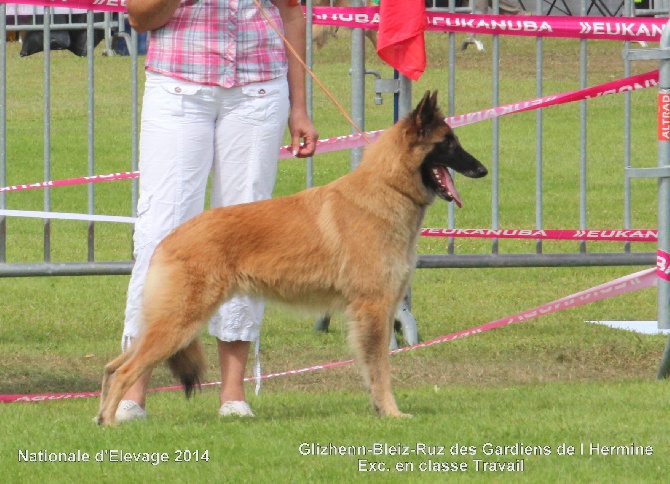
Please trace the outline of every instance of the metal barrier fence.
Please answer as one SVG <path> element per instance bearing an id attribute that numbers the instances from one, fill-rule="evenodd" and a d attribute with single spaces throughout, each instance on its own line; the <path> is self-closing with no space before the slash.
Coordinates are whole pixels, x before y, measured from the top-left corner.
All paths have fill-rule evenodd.
<path id="1" fill-rule="evenodd" d="M 622 253 L 587 253 L 585 241 L 580 242 L 579 252 L 574 254 L 548 254 L 543 252 L 542 240 L 537 240 L 534 254 L 499 254 L 499 242 L 496 238 L 491 241 L 491 255 L 456 254 L 452 238 L 446 255 L 420 256 L 418 268 L 513 267 L 621 266 L 646 265 L 654 266 L 656 262 L 656 253 L 631 253 L 630 243 L 626 243 Z M 579 130 L 580 150 L 580 218 L 579 229 L 587 230 L 587 190 L 586 186 L 587 156 L 586 142 L 587 138 L 587 101 L 581 101 Z M 536 110 L 536 201 L 535 205 L 536 229 L 543 229 L 543 194 L 542 190 L 544 125 L 542 110 Z M 493 127 L 492 133 L 491 174 L 493 181 L 491 229 L 500 229 L 499 208 L 500 120 L 496 118 L 491 120 Z M 449 116 L 453 116 L 456 99 L 455 73 L 456 69 L 455 59 L 456 43 L 455 34 L 449 32 L 448 96 Z M 500 106 L 500 38 L 494 34 L 492 40 L 493 60 L 492 74 L 492 106 Z M 631 169 L 631 94 L 627 91 L 624 95 L 624 169 Z M 536 97 L 543 97 L 544 38 L 538 37 L 536 51 L 537 76 L 536 81 Z M 631 228 L 631 175 L 627 175 L 624 187 L 624 213 L 623 228 Z M 580 88 L 587 88 L 587 40 L 580 40 Z M 411 83 L 403 83 L 400 89 L 402 115 L 411 110 L 411 95 L 403 92 L 411 89 Z M 622 5 L 626 16 L 632 17 L 634 12 L 634 1 L 625 0 Z M 449 208 L 448 228 L 455 228 L 455 211 L 452 203 Z M 585 17 L 593 1 L 581 0 L 581 15 Z M 546 12 L 546 2 L 537 1 L 535 14 L 540 15 Z M 630 76 L 631 70 L 630 61 L 625 59 L 624 77 Z M 498 0 L 493 1 L 493 12 L 498 12 Z M 630 42 L 626 42 L 624 49 L 630 49 Z"/>
<path id="2" fill-rule="evenodd" d="M 575 253 L 546 253 L 541 240 L 536 240 L 534 253 L 501 253 L 499 239 L 492 239 L 489 254 L 457 253 L 453 238 L 448 240 L 447 254 L 419 256 L 418 268 L 483 267 L 544 267 L 656 265 L 656 252 L 633 252 L 627 242 L 621 252 L 587 252 L 587 242 L 580 242 Z M 55 263 L 51 259 L 51 221 L 45 217 L 43 233 L 44 255 L 42 262 L 18 263 L 8 261 L 6 255 L 7 225 L 5 216 L 0 215 L 0 277 L 66 275 L 128 274 L 133 266 L 129 250 L 128 260 L 97 262 L 95 254 L 96 222 L 88 221 L 88 261 Z M 44 35 L 44 180 L 51 180 L 51 133 L 50 128 L 51 86 L 51 44 L 48 40 L 52 29 L 87 28 L 88 83 L 87 94 L 89 107 L 86 128 L 88 132 L 88 176 L 96 175 L 95 153 L 94 78 L 94 62 L 106 62 L 93 57 L 95 27 L 110 28 L 110 22 L 96 23 L 92 12 L 86 13 L 86 24 L 54 24 L 51 20 L 51 10 L 46 8 L 43 27 Z M 7 185 L 7 120 L 6 35 L 8 31 L 27 30 L 24 25 L 7 25 L 6 4 L 0 4 L 0 186 Z M 352 119 L 362 127 L 365 123 L 365 78 L 364 31 L 354 28 L 351 44 L 351 73 Z M 624 184 L 624 202 L 623 229 L 632 228 L 631 178 L 637 176 L 631 164 L 631 94 L 623 93 L 624 113 L 623 172 L 627 173 Z M 579 140 L 580 149 L 579 172 L 579 229 L 587 230 L 587 188 L 586 183 L 587 159 L 587 103 L 583 100 L 580 104 Z M 491 119 L 492 130 L 490 171 L 492 182 L 491 229 L 500 229 L 500 119 Z M 138 170 L 138 133 L 137 36 L 133 31 L 130 51 L 131 84 L 132 140 L 129 162 L 131 171 Z M 544 200 L 542 194 L 544 115 L 541 109 L 536 112 L 535 149 L 536 186 L 535 215 L 535 229 L 543 229 Z M 447 53 L 448 57 L 447 101 L 449 117 L 455 115 L 456 97 L 456 33 L 448 33 Z M 401 76 L 390 84 L 397 104 L 397 116 L 402 116 L 412 108 L 412 86 L 410 81 Z M 491 105 L 500 106 L 500 38 L 492 35 L 491 47 L 492 65 Z M 536 97 L 543 96 L 544 40 L 540 36 L 536 40 Z M 587 40 L 580 40 L 580 88 L 587 88 Z M 88 214 L 95 214 L 95 191 L 93 185 L 89 185 L 87 195 Z M 533 13 L 541 16 L 556 3 L 536 1 Z M 632 17 L 635 13 L 633 0 L 624 0 L 622 8 L 625 16 Z M 51 212 L 51 192 L 47 187 L 44 191 L 44 212 Z M 134 216 L 137 197 L 137 181 L 133 181 L 132 198 L 129 202 Z M 455 213 L 452 205 L 449 209 L 447 224 L 450 229 L 456 226 Z M 581 0 L 581 14 L 585 16 L 593 4 L 593 0 Z M 351 161 L 352 168 L 357 165 L 361 149 L 353 149 Z M 308 64 L 312 64 L 311 31 L 308 27 Z M 668 316 L 659 316 L 659 327 L 670 328 Z M 311 185 L 313 168 L 310 159 L 307 172 L 307 186 Z M 451 12 L 457 12 L 456 0 L 449 0 L 446 9 Z M 624 75 L 629 76 L 631 71 L 630 60 L 624 60 Z M 6 193 L 0 193 L 0 209 L 6 209 Z M 494 0 L 492 9 L 498 13 L 500 0 Z M 310 81 L 308 88 L 311 109 L 312 86 Z M 350 1 L 353 6 L 362 6 L 361 0 Z M 457 8 L 473 8 L 470 1 L 466 6 Z M 309 12 L 312 4 L 309 0 L 307 7 Z M 311 15 L 307 24 L 311 27 Z"/>
<path id="3" fill-rule="evenodd" d="M 103 30 L 105 42 L 104 57 L 113 55 L 111 30 L 123 31 L 123 15 L 106 12 L 99 14 L 89 11 L 83 14 L 61 9 L 8 5 L 1 3 L 0 11 L 0 185 L 7 186 L 7 90 L 8 86 L 7 71 L 7 34 L 11 32 L 40 33 L 42 38 L 43 64 L 43 108 L 44 112 L 43 131 L 43 175 L 45 181 L 52 180 L 52 135 L 51 131 L 52 81 L 52 48 L 59 39 L 52 36 L 52 31 L 86 32 L 85 41 L 87 63 L 87 116 L 86 125 L 81 127 L 87 131 L 87 176 L 96 175 L 95 150 L 95 62 L 106 62 L 95 58 L 96 30 Z M 7 218 L 0 214 L 0 277 L 44 276 L 51 275 L 84 275 L 129 274 L 132 268 L 132 250 L 128 250 L 128 260 L 106 262 L 96 261 L 95 254 L 96 239 L 95 232 L 95 222 L 89 220 L 87 231 L 87 262 L 71 262 L 55 263 L 51 261 L 52 245 L 52 220 L 44 217 L 43 240 L 43 258 L 42 262 L 20 263 L 7 263 Z M 130 35 L 124 34 L 129 44 L 131 76 L 131 121 L 132 139 L 129 160 L 131 170 L 138 170 L 138 137 L 139 127 L 137 34 L 133 31 Z M 93 215 L 96 200 L 95 187 L 89 184 L 87 192 L 87 213 Z M 52 212 L 52 196 L 50 188 L 44 188 L 43 212 Z M 132 215 L 136 216 L 137 184 L 134 180 L 131 199 Z M 7 209 L 6 193 L 0 193 L 0 209 Z M 53 11 L 60 11 L 59 23 L 55 23 Z M 7 7 L 12 8 L 8 15 Z M 68 48 L 61 45 L 55 48 Z"/>
<path id="4" fill-rule="evenodd" d="M 586 241 L 581 241 L 576 253 L 545 253 L 542 240 L 536 240 L 534 253 L 501 253 L 498 239 L 492 239 L 489 254 L 457 253 L 453 237 L 448 242 L 447 254 L 437 255 L 420 255 L 417 268 L 479 268 L 502 267 L 575 267 L 656 265 L 656 252 L 633 252 L 628 241 L 621 252 L 588 252 Z M 648 176 L 633 168 L 631 162 L 631 93 L 625 92 L 624 97 L 623 165 L 621 172 L 624 179 L 624 205 L 623 228 L 632 228 L 631 178 Z M 587 187 L 586 180 L 588 155 L 587 148 L 587 101 L 580 101 L 579 136 L 580 151 L 579 162 L 579 229 L 587 230 Z M 535 230 L 544 229 L 543 159 L 544 115 L 541 109 L 536 114 L 535 147 L 536 198 L 535 203 Z M 492 122 L 492 147 L 490 173 L 493 185 L 492 198 L 491 229 L 500 229 L 500 119 L 494 118 Z M 352 35 L 352 107 L 363 102 L 365 69 L 355 62 L 364 52 L 364 37 L 361 31 Z M 379 79 L 380 91 L 395 92 L 398 118 L 412 110 L 412 84 L 401 75 L 398 81 Z M 448 59 L 448 116 L 455 116 L 456 94 L 456 34 L 450 32 L 447 45 Z M 492 107 L 500 106 L 500 40 L 498 36 L 492 36 Z M 403 331 L 410 344 L 417 340 L 414 318 L 408 312 L 410 300 L 408 296 L 395 319 L 403 323 Z M 536 40 L 536 98 L 543 97 L 544 40 L 540 36 Z M 668 296 L 666 283 L 659 283 L 659 329 L 670 329 L 667 306 Z M 587 88 L 587 40 L 580 40 L 579 58 L 580 68 L 580 88 Z M 594 1 L 581 0 L 581 11 L 576 12 L 564 3 L 566 10 L 576 15 L 587 16 L 594 7 Z M 542 15 L 553 9 L 556 2 L 538 2 L 530 13 Z M 625 0 L 618 8 L 629 18 L 637 14 L 633 0 Z M 448 228 L 456 228 L 454 205 L 450 204 L 448 216 Z M 639 11 L 643 15 L 668 15 L 667 7 L 663 9 Z M 630 77 L 631 67 L 629 59 L 624 59 L 624 77 Z M 360 158 L 360 152 L 353 151 L 351 164 L 354 168 Z M 317 321 L 316 329 L 324 329 L 328 323 L 328 319 Z M 458 11 L 453 0 L 449 4 L 447 10 L 452 13 Z M 492 2 L 492 12 L 499 12 L 499 1 Z M 409 335 L 405 330 L 405 320 L 409 317 Z M 659 220 L 665 212 L 661 207 L 659 198 Z M 630 42 L 626 42 L 623 49 L 630 49 Z M 362 124 L 364 117 L 354 119 Z M 661 365 L 667 367 L 670 363 Z"/>
<path id="5" fill-rule="evenodd" d="M 630 177 L 649 177 L 658 179 L 658 252 L 659 258 L 664 260 L 663 264 L 657 264 L 657 304 L 658 326 L 661 330 L 670 328 L 670 277 L 661 277 L 661 271 L 668 275 L 667 258 L 670 253 L 670 132 L 667 125 L 670 114 L 670 20 L 664 28 L 658 49 L 642 51 L 636 51 L 628 49 L 624 51 L 624 57 L 627 61 L 636 60 L 659 60 L 658 135 L 658 168 L 636 169 L 626 166 L 626 174 Z M 670 339 L 666 345 L 658 372 L 658 378 L 665 378 L 670 376 Z"/>
<path id="6" fill-rule="evenodd" d="M 86 56 L 89 35 L 94 39 L 93 46 L 97 45 L 101 40 L 105 40 L 105 48 L 102 55 L 113 55 L 112 41 L 115 33 L 124 32 L 123 21 L 124 15 L 107 12 L 98 12 L 93 15 L 93 35 L 88 30 L 89 16 L 87 11 L 79 9 L 59 8 L 46 8 L 46 26 L 44 7 L 10 4 L 3 4 L 6 36 L 13 33 L 14 39 L 23 42 L 21 55 L 26 56 L 42 51 L 45 37 L 50 39 L 50 49 L 67 49 L 80 56 Z"/>

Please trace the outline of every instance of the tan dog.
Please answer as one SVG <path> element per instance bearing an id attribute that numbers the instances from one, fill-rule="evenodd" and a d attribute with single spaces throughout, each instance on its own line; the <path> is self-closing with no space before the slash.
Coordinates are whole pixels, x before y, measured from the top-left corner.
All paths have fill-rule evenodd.
<path id="1" fill-rule="evenodd" d="M 312 40 L 316 45 L 319 51 L 328 41 L 331 37 L 336 38 L 339 27 L 330 25 L 313 25 L 312 30 Z M 313 0 L 313 7 L 349 7 L 349 0 Z M 377 30 L 367 29 L 365 31 L 365 35 L 376 49 L 377 43 Z M 369 6 L 374 5 L 369 1 L 364 2 Z"/>
<path id="2" fill-rule="evenodd" d="M 199 341 L 200 330 L 221 303 L 235 294 L 252 294 L 291 304 L 310 307 L 322 313 L 342 310 L 351 318 L 350 339 L 368 384 L 374 408 L 382 415 L 401 416 L 392 393 L 388 350 L 395 311 L 408 286 L 416 261 L 416 245 L 425 211 L 437 196 L 462 206 L 448 169 L 476 179 L 487 174 L 486 168 L 463 149 L 436 104 L 436 94 L 427 92 L 413 113 L 385 131 L 377 141 L 365 149 L 363 159 L 357 169 L 332 183 L 280 198 L 206 211 L 177 228 L 159 244 L 152 258 L 143 296 L 143 331 L 132 348 L 105 366 L 98 423 L 114 425 L 115 413 L 122 396 L 142 374 L 168 358 L 171 369 L 184 385 L 187 398 L 199 383 L 205 364 Z"/>

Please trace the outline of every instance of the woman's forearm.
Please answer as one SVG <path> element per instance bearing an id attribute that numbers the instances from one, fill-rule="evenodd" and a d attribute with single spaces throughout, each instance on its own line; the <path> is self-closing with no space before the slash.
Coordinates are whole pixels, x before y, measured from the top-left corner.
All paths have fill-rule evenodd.
<path id="1" fill-rule="evenodd" d="M 304 62 L 306 43 L 305 37 L 306 33 L 304 15 L 301 8 L 289 6 L 287 0 L 279 0 L 274 2 L 279 8 L 284 28 L 284 34 L 287 41 Z M 287 47 L 288 69 L 288 79 L 291 110 L 306 110 L 305 70 L 302 64 L 291 51 Z"/>

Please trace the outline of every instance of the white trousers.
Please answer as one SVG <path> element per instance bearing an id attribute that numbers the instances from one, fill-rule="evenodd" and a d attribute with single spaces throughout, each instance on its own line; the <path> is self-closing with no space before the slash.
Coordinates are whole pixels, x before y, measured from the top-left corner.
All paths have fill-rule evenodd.
<path id="1" fill-rule="evenodd" d="M 128 338 L 137 338 L 141 329 L 141 298 L 151 255 L 160 241 L 178 226 L 204 210 L 208 177 L 212 176 L 210 207 L 225 206 L 271 198 L 276 176 L 278 156 L 287 122 L 289 109 L 288 86 L 285 76 L 266 82 L 231 88 L 205 86 L 178 80 L 148 70 L 142 110 L 140 149 L 140 191 L 134 237 L 135 262 L 129 285 L 122 345 L 125 349 Z M 258 341 L 264 309 L 262 300 L 246 297 L 236 297 L 222 305 L 209 324 L 209 333 L 223 341 Z"/>

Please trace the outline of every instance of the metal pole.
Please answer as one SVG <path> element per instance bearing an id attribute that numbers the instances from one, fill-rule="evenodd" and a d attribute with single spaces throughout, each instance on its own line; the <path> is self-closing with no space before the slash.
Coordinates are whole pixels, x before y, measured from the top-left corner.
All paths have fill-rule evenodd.
<path id="1" fill-rule="evenodd" d="M 95 85 L 94 78 L 95 69 L 94 68 L 94 12 L 90 10 L 87 13 L 87 74 L 88 78 L 87 93 L 88 110 L 87 108 L 88 128 L 88 175 L 91 176 L 95 175 L 95 104 L 94 89 Z M 95 259 L 95 225 L 93 221 L 88 221 L 88 256 L 87 260 L 92 263 Z M 95 210 L 95 191 L 94 184 L 90 184 L 88 188 L 88 213 L 93 214 Z"/>
<path id="2" fill-rule="evenodd" d="M 43 31 L 44 39 L 43 43 L 44 61 L 44 74 L 43 78 L 44 86 L 43 100 L 44 116 L 43 136 L 44 140 L 44 160 L 43 164 L 44 168 L 44 180 L 51 180 L 51 132 L 50 128 L 51 112 L 51 79 L 50 75 L 51 61 L 51 50 L 50 46 L 51 30 L 51 8 L 45 6 L 43 20 Z M 44 262 L 51 262 L 51 219 L 44 219 Z M 44 189 L 44 211 L 48 212 L 51 211 L 51 195 L 49 187 Z"/>
<path id="3" fill-rule="evenodd" d="M 131 58 L 131 153 L 131 171 L 139 171 L 139 133 L 140 127 L 139 110 L 139 87 L 138 70 L 139 66 L 138 55 L 138 33 L 133 29 L 131 29 L 131 48 L 130 52 Z M 137 217 L 137 207 L 139 195 L 139 183 L 137 177 L 131 181 L 131 213 L 133 217 Z M 119 26 L 123 25 L 123 17 L 119 16 Z M 134 251 L 134 247 L 131 241 L 131 258 Z M 134 235 L 134 225 L 132 231 Z M 135 239 L 131 236 L 131 240 Z"/>
<path id="4" fill-rule="evenodd" d="M 456 32 L 449 32 L 449 49 L 448 72 L 448 116 L 453 116 L 456 114 L 455 109 L 456 95 L 455 97 L 456 83 Z M 453 203 L 448 203 L 448 228 L 455 228 L 456 223 L 455 218 L 455 211 Z M 455 239 L 452 237 L 447 239 L 447 254 L 455 254 Z M 449 0 L 449 13 L 455 13 L 456 9 L 456 4 L 455 0 Z"/>
<path id="5" fill-rule="evenodd" d="M 6 100 L 6 4 L 0 4 L 0 109 L 0 186 L 7 186 L 6 167 Z M 0 216 L 0 263 L 6 263 L 6 216 Z M 0 194 L 0 209 L 6 209 L 6 195 L 4 192 Z"/>
<path id="6" fill-rule="evenodd" d="M 535 155 L 536 159 L 535 188 L 536 186 L 535 213 L 535 225 L 538 230 L 543 227 L 543 110 L 539 108 L 536 112 L 536 151 Z M 541 98 L 543 94 L 543 37 L 536 37 L 536 97 Z M 543 250 L 542 240 L 535 240 L 536 254 L 541 254 Z M 536 13 L 538 16 L 542 15 L 543 2 L 537 2 L 536 9 Z"/>
<path id="7" fill-rule="evenodd" d="M 627 90 L 624 94 L 624 122 L 623 129 L 624 151 L 623 156 L 624 170 L 628 168 L 632 167 L 631 160 L 631 92 Z M 629 230 L 632 226 L 631 207 L 631 181 L 629 177 L 624 177 L 624 204 L 623 208 L 624 228 Z M 625 0 L 624 5 L 624 17 L 634 17 L 633 13 L 634 4 L 633 0 Z M 625 58 L 624 63 L 624 77 L 631 77 L 631 61 Z M 631 243 L 627 241 L 624 245 L 624 252 L 631 252 Z M 628 51 L 631 47 L 630 40 L 624 43 L 624 49 Z"/>
<path id="8" fill-rule="evenodd" d="M 670 177 L 660 177 L 658 183 L 658 249 L 670 253 Z M 670 282 L 659 277 L 657 283 L 658 329 L 670 329 Z M 659 62 L 659 108 L 663 96 L 670 96 L 670 59 L 662 58 Z M 658 167 L 670 166 L 670 141 L 658 139 Z M 666 378 L 670 373 L 670 339 L 664 352 L 657 376 L 658 379 Z M 670 49 L 670 21 L 663 29 L 659 47 L 661 51 Z"/>
<path id="9" fill-rule="evenodd" d="M 580 102 L 580 179 L 579 183 L 580 199 L 579 211 L 580 215 L 580 229 L 586 230 L 587 224 L 587 102 L 584 100 Z M 587 39 L 580 39 L 580 88 L 584 90 L 587 86 Z M 586 0 L 582 0 L 581 9 L 582 16 L 587 16 Z M 586 241 L 580 241 L 579 245 L 581 254 L 586 252 Z"/>
<path id="10" fill-rule="evenodd" d="M 495 117 L 492 121 L 492 149 L 491 170 L 492 186 L 491 203 L 492 217 L 491 226 L 494 230 L 499 228 L 499 124 L 499 119 Z M 496 107 L 500 105 L 500 72 L 499 68 L 500 58 L 500 40 L 498 35 L 493 35 L 492 74 L 492 106 Z M 491 254 L 498 254 L 499 250 L 499 240 L 495 238 L 491 240 Z M 492 8 L 495 15 L 499 15 L 499 0 L 493 0 Z"/>
<path id="11" fill-rule="evenodd" d="M 360 129 L 364 131 L 365 85 L 365 33 L 364 29 L 353 29 L 351 35 L 351 117 Z M 352 170 L 356 168 L 360 162 L 362 155 L 362 148 L 353 148 L 351 151 L 350 166 Z M 353 7 L 363 7 L 362 0 L 351 0 L 349 4 Z M 352 134 L 357 134 L 356 129 L 352 126 L 351 130 Z"/>

